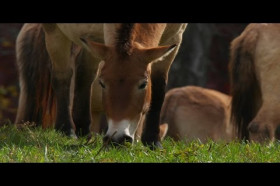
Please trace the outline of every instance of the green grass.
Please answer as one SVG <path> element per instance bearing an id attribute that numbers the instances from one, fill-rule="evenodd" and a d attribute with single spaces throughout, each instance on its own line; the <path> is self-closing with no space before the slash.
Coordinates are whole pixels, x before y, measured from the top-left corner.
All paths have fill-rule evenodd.
<path id="1" fill-rule="evenodd" d="M 140 142 L 132 144 L 126 144 L 122 147 L 116 148 L 111 147 L 106 149 L 102 149 L 99 154 L 98 152 L 102 146 L 102 136 L 98 136 L 91 140 L 96 142 L 86 145 L 87 138 L 74 139 L 67 137 L 53 130 L 42 130 L 41 128 L 25 127 L 18 129 L 14 126 L 5 126 L 0 128 L 0 162 L 159 162 L 220 162 L 280 162 L 280 147 L 278 142 L 264 145 L 256 143 L 235 142 L 227 143 L 220 142 L 216 143 L 212 141 L 203 144 L 198 141 L 194 141 L 187 143 L 182 141 L 176 142 L 169 138 L 163 140 L 163 150 L 158 149 L 153 151 L 144 146 Z"/>

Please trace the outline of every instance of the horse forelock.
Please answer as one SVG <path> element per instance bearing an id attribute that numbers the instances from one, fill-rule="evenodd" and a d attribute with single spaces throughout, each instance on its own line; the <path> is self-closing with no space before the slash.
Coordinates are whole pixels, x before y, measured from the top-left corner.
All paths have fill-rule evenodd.
<path id="1" fill-rule="evenodd" d="M 117 31 L 116 37 L 115 40 L 115 46 L 117 50 L 118 53 L 123 57 L 129 55 L 131 55 L 132 51 L 132 45 L 133 39 L 132 35 L 135 24 L 133 23 L 123 23 L 125 24 L 121 24 L 120 28 Z"/>

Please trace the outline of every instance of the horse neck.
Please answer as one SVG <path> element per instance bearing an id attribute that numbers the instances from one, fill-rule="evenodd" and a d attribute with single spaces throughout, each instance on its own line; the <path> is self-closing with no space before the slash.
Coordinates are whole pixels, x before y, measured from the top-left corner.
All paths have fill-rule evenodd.
<path id="1" fill-rule="evenodd" d="M 136 42 L 140 44 L 145 47 L 154 47 L 158 46 L 159 43 L 162 35 L 166 27 L 166 24 L 150 24 L 146 23 L 144 24 L 135 24 L 133 35 L 132 37 L 134 42 Z"/>
<path id="2" fill-rule="evenodd" d="M 104 30 L 104 41 L 105 45 L 109 46 L 113 46 L 115 42 L 115 39 L 117 35 L 117 32 L 121 26 L 121 24 L 119 23 L 117 24 L 104 24 L 103 28 Z"/>
<path id="3" fill-rule="evenodd" d="M 132 42 L 136 42 L 143 46 L 144 47 L 154 47 L 158 46 L 159 42 L 167 24 L 161 24 L 137 23 L 132 27 L 131 38 Z M 117 37 L 118 39 L 119 30 L 124 25 L 119 23 L 117 24 L 104 24 L 104 40 L 106 45 L 110 45 L 111 46 L 115 45 L 116 39 Z"/>

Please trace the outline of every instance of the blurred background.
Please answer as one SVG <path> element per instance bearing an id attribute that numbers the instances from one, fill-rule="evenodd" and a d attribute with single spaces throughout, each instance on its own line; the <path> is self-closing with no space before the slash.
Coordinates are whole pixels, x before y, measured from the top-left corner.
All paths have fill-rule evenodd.
<path id="1" fill-rule="evenodd" d="M 229 77 L 228 72 L 229 50 L 230 42 L 242 32 L 247 25 L 248 24 L 241 24 L 201 23 L 190 23 L 185 31 L 182 44 L 179 52 L 172 66 L 169 74 L 168 89 L 189 85 L 195 85 L 214 89 L 229 94 Z M 2 23 L 0 26 L 0 125 L 14 121 L 17 107 L 19 92 L 18 73 L 15 60 L 15 41 L 18 33 L 23 24 L 13 23 Z"/>
<path id="2" fill-rule="evenodd" d="M 19 24 L 11 23 L 13 24 L 6 23 L 2 23 L 0 26 L 0 125 L 14 121 L 16 113 L 18 98 L 19 93 L 18 74 L 16 66 L 15 57 L 15 41 L 19 31 L 23 24 Z"/>

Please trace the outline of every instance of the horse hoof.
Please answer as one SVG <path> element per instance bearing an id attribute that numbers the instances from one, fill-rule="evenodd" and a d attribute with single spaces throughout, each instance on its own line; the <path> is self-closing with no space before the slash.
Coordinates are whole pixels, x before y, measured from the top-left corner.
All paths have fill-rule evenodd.
<path id="1" fill-rule="evenodd" d="M 72 128 L 71 130 L 66 132 L 65 131 L 61 132 L 68 137 L 72 139 L 78 139 L 78 136 L 76 135 L 74 130 Z"/>
<path id="2" fill-rule="evenodd" d="M 152 150 L 160 149 L 164 149 L 163 148 L 161 144 L 160 141 L 154 141 L 156 142 L 152 141 L 153 142 L 147 142 L 143 144 L 148 147 Z"/>
<path id="3" fill-rule="evenodd" d="M 56 131 L 60 132 L 64 135 L 70 138 L 77 139 L 78 138 L 76 134 L 75 135 L 75 130 L 73 129 L 56 129 Z"/>
<path id="4" fill-rule="evenodd" d="M 71 131 L 69 135 L 70 138 L 74 139 L 78 139 L 77 135 L 76 135 L 74 130 L 72 128 Z"/>
<path id="5" fill-rule="evenodd" d="M 87 136 L 91 133 L 90 132 L 88 128 L 79 128 L 81 129 L 76 129 L 76 134 L 78 137 L 82 137 Z"/>

